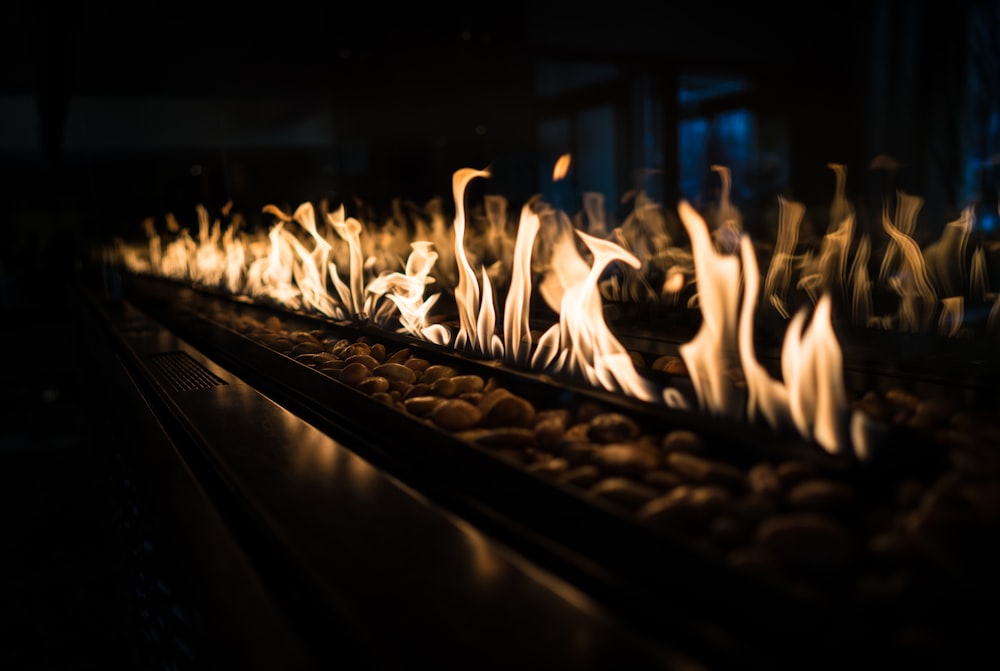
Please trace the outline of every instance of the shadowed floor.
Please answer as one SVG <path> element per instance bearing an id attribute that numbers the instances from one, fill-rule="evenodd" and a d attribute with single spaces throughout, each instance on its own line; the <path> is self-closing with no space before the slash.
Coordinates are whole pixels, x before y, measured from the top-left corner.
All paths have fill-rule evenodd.
<path id="1" fill-rule="evenodd" d="M 0 668 L 8 671 L 42 669 L 173 669 L 194 667 L 198 647 L 191 616 L 178 600 L 170 566 L 158 551 L 156 531 L 144 519 L 141 492 L 136 492 L 129 477 L 129 469 L 84 407 L 87 385 L 76 377 L 72 328 L 63 322 L 18 315 L 0 330 L 0 522 L 2 569 L 0 573 Z"/>

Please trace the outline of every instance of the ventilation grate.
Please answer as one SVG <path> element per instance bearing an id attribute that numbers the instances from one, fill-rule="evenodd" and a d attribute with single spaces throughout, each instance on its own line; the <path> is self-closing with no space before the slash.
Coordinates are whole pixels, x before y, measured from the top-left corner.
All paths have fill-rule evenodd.
<path id="1" fill-rule="evenodd" d="M 151 355 L 149 361 L 160 382 L 175 392 L 204 389 L 227 384 L 224 380 L 215 375 L 183 351 L 175 351 Z"/>

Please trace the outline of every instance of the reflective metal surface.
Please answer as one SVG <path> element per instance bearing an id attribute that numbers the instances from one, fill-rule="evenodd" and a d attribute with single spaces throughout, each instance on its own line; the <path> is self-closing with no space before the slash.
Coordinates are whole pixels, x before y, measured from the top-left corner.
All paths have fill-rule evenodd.
<path id="1" fill-rule="evenodd" d="M 671 642 L 645 637 L 639 628 L 622 622 L 573 585 L 539 567 L 369 463 L 349 449 L 348 438 L 328 435 L 287 411 L 124 303 L 120 313 L 107 314 L 112 331 L 119 333 L 122 354 L 145 380 L 178 439 L 179 451 L 253 561 L 263 580 L 284 593 L 276 597 L 323 664 L 338 657 L 336 646 L 326 647 L 324 640 L 350 639 L 358 651 L 355 663 L 374 668 L 508 668 L 518 667 L 666 669 L 700 667 Z M 225 383 L 186 390 L 167 383 L 148 363 L 167 352 L 183 352 Z M 192 546 L 189 551 L 196 555 L 204 549 Z"/>

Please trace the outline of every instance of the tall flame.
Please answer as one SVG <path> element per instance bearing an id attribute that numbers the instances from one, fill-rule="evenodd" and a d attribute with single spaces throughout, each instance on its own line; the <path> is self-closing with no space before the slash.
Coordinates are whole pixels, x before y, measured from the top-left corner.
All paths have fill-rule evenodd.
<path id="1" fill-rule="evenodd" d="M 765 294 L 770 302 L 783 317 L 788 318 L 787 295 L 791 283 L 792 269 L 801 223 L 804 217 L 806 208 L 803 204 L 778 196 L 779 214 L 777 234 L 775 247 L 765 280 Z"/>
<path id="2" fill-rule="evenodd" d="M 731 197 L 729 171 L 713 165 L 723 181 L 713 231 L 690 203 L 681 200 L 677 213 L 691 243 L 689 252 L 674 246 L 663 214 L 645 193 L 638 193 L 634 212 L 624 224 L 607 233 L 601 198 L 585 198 L 590 233 L 559 209 L 530 202 L 522 207 L 513 243 L 506 237 L 506 199 L 487 197 L 485 241 L 470 225 L 466 197 L 470 182 L 491 172 L 467 168 L 453 173 L 454 226 L 446 228 L 440 202 L 432 201 L 415 219 L 406 264 L 404 209 L 396 202 L 393 217 L 377 231 L 347 214 L 343 205 L 329 212 L 324 201 L 319 220 L 311 203 L 303 203 L 291 215 L 270 204 L 263 209 L 276 219 L 267 234 L 238 231 L 236 216 L 225 231 L 199 207 L 197 239 L 168 215 L 172 238 L 165 243 L 147 220 L 149 269 L 165 276 L 208 283 L 336 318 L 360 317 L 387 329 L 398 315 L 398 332 L 538 369 L 578 375 L 592 384 L 649 402 L 687 409 L 687 399 L 676 388 L 662 388 L 639 373 L 632 357 L 605 322 L 602 277 L 625 278 L 615 290 L 618 297 L 654 299 L 662 293 L 645 279 L 653 270 L 665 276 L 662 291 L 677 296 L 692 276 L 702 320 L 696 336 L 679 347 L 701 409 L 714 415 L 763 421 L 775 428 L 790 427 L 832 453 L 849 450 L 841 351 L 832 327 L 830 288 L 852 282 L 854 315 L 871 315 L 870 283 L 866 269 L 871 242 L 863 236 L 849 273 L 845 262 L 854 232 L 853 212 L 843 195 L 843 171 L 835 168 L 839 184 L 830 215 L 840 221 L 831 227 L 818 257 L 806 264 L 819 282 L 808 287 L 814 300 L 811 322 L 804 307 L 794 314 L 785 333 L 778 378 L 757 359 L 754 336 L 761 281 L 756 254 Z M 882 219 L 896 257 L 883 271 L 905 296 L 933 291 L 919 250 L 910 235 L 919 205 L 901 193 L 895 223 Z M 787 299 L 804 205 L 780 198 L 780 230 L 765 282 L 765 296 L 787 318 L 793 309 Z M 441 294 L 424 297 L 429 285 L 453 291 L 458 319 L 457 334 L 429 317 Z M 535 343 L 529 323 L 534 289 L 558 317 Z M 941 327 L 951 332 L 963 309 L 959 301 L 945 301 Z M 974 255 L 969 284 L 979 283 L 986 296 L 985 257 Z M 569 154 L 557 163 L 552 178 L 562 179 L 569 168 Z M 956 245 L 948 242 L 929 252 L 951 258 Z M 507 289 L 500 320 L 497 292 Z M 964 218 L 951 236 L 968 230 L 969 220 Z M 733 380 L 740 374 L 745 382 L 745 395 Z M 859 443 L 854 452 L 860 457 L 869 446 Z M 341 279 L 338 268 L 347 269 L 347 280 Z M 127 257 L 139 269 L 143 260 Z M 321 232 L 318 220 L 330 224 Z"/>
<path id="3" fill-rule="evenodd" d="M 754 248 L 748 235 L 741 238 L 741 257 L 743 265 L 744 287 L 743 299 L 738 330 L 738 335 L 740 359 L 747 387 L 747 418 L 754 422 L 761 415 L 771 427 L 780 427 L 788 425 L 791 419 L 788 390 L 782 382 L 773 379 L 757 359 L 754 341 L 754 327 L 760 280 Z"/>
<path id="4" fill-rule="evenodd" d="M 889 278 L 889 284 L 896 290 L 900 297 L 899 326 L 904 331 L 916 331 L 925 329 L 932 315 L 937 297 L 929 279 L 921 250 L 911 236 L 915 226 L 916 216 L 923 202 L 920 198 L 900 192 L 897 198 L 896 223 L 890 220 L 887 205 L 883 211 L 882 220 L 883 228 L 890 237 L 891 243 L 884 260 L 890 258 L 889 250 L 895 250 L 895 254 L 899 259 L 899 269 L 893 275 L 890 264 L 883 262 L 881 276 Z"/>
<path id="5" fill-rule="evenodd" d="M 558 368 L 583 374 L 586 379 L 607 389 L 619 389 L 629 395 L 649 402 L 661 398 L 652 383 L 639 375 L 625 347 L 614 337 L 603 317 L 603 308 L 597 282 L 608 265 L 615 262 L 623 262 L 635 268 L 640 264 L 639 260 L 613 242 L 600 239 L 580 231 L 575 231 L 593 255 L 593 262 L 584 276 L 566 286 L 559 307 L 560 320 L 541 337 L 540 344 L 546 344 L 538 352 L 559 351 L 561 356 Z M 560 238 L 555 249 L 553 265 L 561 267 L 561 260 L 579 255 L 571 238 L 566 234 Z M 579 266 L 574 261 L 566 265 Z"/>
<path id="6" fill-rule="evenodd" d="M 504 309 L 504 335 L 507 357 L 515 363 L 527 363 L 532 341 L 529 320 L 532 285 L 531 276 L 531 254 L 535 238 L 540 226 L 539 216 L 526 204 L 522 209 L 514 249 L 510 283 Z"/>
<path id="7" fill-rule="evenodd" d="M 465 249 L 465 237 L 467 221 L 466 208 L 466 190 L 470 182 L 479 177 L 488 178 L 491 173 L 487 170 L 480 170 L 465 168 L 455 172 L 452 179 L 453 196 L 456 210 L 454 220 L 454 246 L 456 259 L 458 266 L 458 282 L 455 292 L 459 313 L 460 329 L 455 341 L 456 346 L 482 352 L 491 344 L 482 342 L 478 331 L 480 302 L 480 288 Z"/>
<path id="8" fill-rule="evenodd" d="M 736 331 L 740 285 L 740 260 L 736 256 L 719 253 L 715 248 L 705 221 L 687 201 L 682 200 L 678 209 L 681 220 L 691 241 L 698 301 L 702 317 L 702 322 L 694 338 L 680 347 L 679 351 L 691 376 L 702 410 L 732 418 L 741 415 L 741 406 L 727 371 L 735 365 L 734 356 L 737 350 Z"/>

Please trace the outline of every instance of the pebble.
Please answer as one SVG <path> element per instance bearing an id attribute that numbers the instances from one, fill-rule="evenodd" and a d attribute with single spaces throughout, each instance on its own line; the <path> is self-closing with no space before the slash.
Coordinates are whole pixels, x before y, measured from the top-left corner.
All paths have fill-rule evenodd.
<path id="1" fill-rule="evenodd" d="M 599 446 L 594 453 L 594 463 L 605 473 L 616 475 L 625 475 L 641 477 L 644 472 L 656 468 L 660 463 L 659 455 L 652 450 L 643 448 L 635 444 L 625 443 L 612 443 Z"/>
<path id="2" fill-rule="evenodd" d="M 760 462 L 751 467 L 747 474 L 747 480 L 750 490 L 754 492 L 769 495 L 777 495 L 781 490 L 781 483 L 774 465 L 768 462 Z"/>
<path id="3" fill-rule="evenodd" d="M 572 414 L 567 408 L 556 408 L 552 409 L 537 409 L 534 420 L 537 426 L 538 422 L 548 421 L 554 421 L 562 425 L 564 428 L 570 425 L 572 421 Z"/>
<path id="4" fill-rule="evenodd" d="M 654 360 L 651 366 L 654 370 L 658 370 L 671 375 L 688 376 L 689 374 L 686 365 L 681 357 L 673 355 L 663 355 Z"/>
<path id="5" fill-rule="evenodd" d="M 431 393 L 437 396 L 448 398 L 453 397 L 457 395 L 457 387 L 452 377 L 444 377 L 434 380 L 430 385 Z"/>
<path id="6" fill-rule="evenodd" d="M 856 500 L 854 489 L 845 483 L 822 479 L 807 479 L 793 486 L 787 493 L 786 500 L 790 508 L 798 510 L 809 510 L 831 514 L 839 514 L 853 510 Z"/>
<path id="7" fill-rule="evenodd" d="M 615 412 L 609 412 L 596 415 L 590 419 L 587 434 L 588 438 L 594 442 L 607 443 L 627 441 L 636 438 L 640 432 L 640 427 L 633 419 L 621 413 Z"/>
<path id="8" fill-rule="evenodd" d="M 436 364 L 427 366 L 420 376 L 418 381 L 431 384 L 436 380 L 447 377 L 454 377 L 458 372 L 455 368 L 445 365 Z"/>
<path id="9" fill-rule="evenodd" d="M 412 357 L 403 362 L 407 367 L 413 370 L 416 374 L 420 375 L 424 373 L 430 365 L 428 360 L 417 357 Z M 398 363 L 398 361 L 387 361 L 387 363 Z"/>
<path id="10" fill-rule="evenodd" d="M 800 571 L 810 574 L 825 574 L 845 568 L 852 559 L 855 551 L 853 537 L 845 526 L 824 515 L 809 512 L 780 514 L 766 519 L 759 525 L 755 535 L 755 543 L 772 555 L 781 564 L 795 571 Z"/>
<path id="11" fill-rule="evenodd" d="M 344 362 L 340 360 L 331 361 L 325 362 L 317 366 L 317 370 L 332 377 L 339 379 L 340 372 L 345 366 Z"/>
<path id="12" fill-rule="evenodd" d="M 370 345 L 370 355 L 380 363 L 384 362 L 386 355 L 386 348 L 384 344 L 380 343 L 375 343 Z"/>
<path id="13" fill-rule="evenodd" d="M 816 468 L 813 464 L 800 460 L 787 460 L 778 464 L 775 471 L 781 488 L 786 491 L 796 484 L 808 478 L 813 477 L 816 473 Z"/>
<path id="14" fill-rule="evenodd" d="M 354 385 L 358 390 L 370 395 L 376 393 L 383 393 L 388 392 L 390 385 L 389 380 L 384 377 L 378 376 L 372 376 L 361 380 Z"/>
<path id="15" fill-rule="evenodd" d="M 367 343 L 358 340 L 353 343 L 344 349 L 340 356 L 345 359 L 348 359 L 353 356 L 358 355 L 370 355 L 371 349 Z"/>
<path id="16" fill-rule="evenodd" d="M 956 572 L 965 571 L 986 543 L 1000 543 L 1000 455 L 993 447 L 1000 438 L 1000 425 L 983 414 L 963 411 L 949 398 L 922 398 L 904 388 L 866 392 L 850 404 L 870 417 L 920 431 L 941 448 L 952 470 L 931 482 L 904 476 L 888 483 L 883 499 L 864 502 L 851 484 L 821 473 L 814 462 L 802 458 L 758 463 L 747 469 L 711 457 L 701 433 L 680 426 L 661 434 L 643 434 L 637 420 L 605 403 L 583 400 L 574 407 L 536 408 L 534 403 L 505 389 L 499 379 L 462 374 L 453 366 L 431 363 L 406 347 L 390 352 L 383 343 L 327 337 L 321 330 L 287 332 L 273 316 L 261 322 L 244 317 L 235 325 L 247 336 L 364 392 L 376 401 L 430 421 L 464 441 L 480 446 L 537 474 L 633 511 L 638 519 L 654 527 L 688 532 L 692 550 L 719 552 L 732 567 L 768 576 L 780 575 L 792 582 L 802 576 L 825 576 L 848 568 L 861 549 L 887 576 L 904 575 L 928 564 Z M 650 366 L 671 374 L 688 374 L 681 357 L 663 355 Z M 877 592 L 880 574 L 857 578 L 858 592 Z M 863 510 L 863 534 L 855 531 L 843 520 Z"/>
<path id="17" fill-rule="evenodd" d="M 546 455 L 525 466 L 528 471 L 541 474 L 550 477 L 556 477 L 565 474 L 569 468 L 568 462 L 563 458 Z"/>
<path id="18" fill-rule="evenodd" d="M 566 459 L 570 464 L 574 466 L 593 462 L 598 447 L 592 443 L 585 441 L 565 441 L 560 443 L 557 447 L 559 455 Z"/>
<path id="19" fill-rule="evenodd" d="M 657 497 L 659 493 L 656 489 L 639 483 L 631 479 L 622 477 L 611 477 L 600 480 L 589 488 L 589 493 L 602 498 L 631 510 L 642 506 Z"/>
<path id="20" fill-rule="evenodd" d="M 745 488 L 745 474 L 737 467 L 725 462 L 708 459 L 684 452 L 671 452 L 666 455 L 666 462 L 669 467 L 687 481 L 699 484 L 720 484 L 736 490 L 741 490 Z"/>
<path id="21" fill-rule="evenodd" d="M 416 382 L 417 376 L 415 372 L 407 366 L 390 362 L 377 365 L 373 367 L 373 374 L 385 377 L 391 381 L 397 381 L 412 385 Z"/>
<path id="22" fill-rule="evenodd" d="M 699 509 L 692 499 L 693 486 L 688 485 L 679 485 L 664 495 L 660 495 L 647 502 L 637 513 L 638 519 L 657 528 L 673 531 L 693 532 L 706 522 L 707 511 Z"/>
<path id="23" fill-rule="evenodd" d="M 570 468 L 557 477 L 557 481 L 563 483 L 582 488 L 586 488 L 597 482 L 600 477 L 600 473 L 597 467 L 591 464 L 579 465 L 573 465 L 570 461 L 566 460 Z"/>
<path id="24" fill-rule="evenodd" d="M 377 360 L 368 354 L 355 354 L 344 358 L 345 364 L 350 365 L 355 363 L 359 363 L 365 366 L 369 371 L 373 371 L 379 365 Z"/>
<path id="25" fill-rule="evenodd" d="M 446 399 L 441 401 L 431 410 L 429 417 L 435 424 L 446 430 L 457 431 L 473 427 L 480 421 L 482 414 L 476 406 L 469 402 L 459 399 Z"/>
<path id="26" fill-rule="evenodd" d="M 427 395 L 429 396 L 413 396 L 408 398 L 404 398 L 402 402 L 408 412 L 419 417 L 424 417 L 430 414 L 443 400 L 439 397 Z"/>
<path id="27" fill-rule="evenodd" d="M 347 364 L 340 370 L 338 379 L 345 384 L 354 387 L 362 380 L 372 376 L 372 371 L 364 363 L 354 362 L 356 363 Z"/>
<path id="28" fill-rule="evenodd" d="M 545 447 L 553 448 L 557 445 L 564 435 L 565 431 L 565 424 L 555 417 L 550 417 L 541 421 L 536 421 L 533 428 L 539 445 Z"/>
<path id="29" fill-rule="evenodd" d="M 696 453 L 704 451 L 704 444 L 701 438 L 696 432 L 686 429 L 677 429 L 668 432 L 664 436 L 661 443 L 662 449 L 668 452 L 678 451 Z"/>
<path id="30" fill-rule="evenodd" d="M 535 440 L 535 435 L 532 430 L 524 428 L 510 427 L 500 428 L 476 428 L 460 431 L 455 435 L 462 440 L 485 447 L 522 447 L 533 445 Z"/>
<path id="31" fill-rule="evenodd" d="M 485 385 L 485 381 L 481 376 L 475 375 L 456 375 L 450 379 L 454 383 L 457 396 L 458 395 L 481 392 Z"/>
<path id="32" fill-rule="evenodd" d="M 404 347 L 389 354 L 383 359 L 383 363 L 395 363 L 406 364 L 417 359 L 412 355 L 412 349 L 408 347 Z M 426 360 L 420 360 L 426 363 Z"/>
<path id="33" fill-rule="evenodd" d="M 320 343 L 311 341 L 307 341 L 305 342 L 300 342 L 294 345 L 291 350 L 292 357 L 302 354 L 317 354 L 325 351 Z"/>
<path id="34" fill-rule="evenodd" d="M 528 427 L 532 424 L 535 414 L 535 408 L 529 401 L 519 396 L 508 393 L 493 397 L 488 403 L 489 393 L 480 400 L 479 406 L 484 415 L 483 423 L 487 426 L 501 426 Z M 490 394 L 497 394 L 496 390 Z"/>
<path id="35" fill-rule="evenodd" d="M 646 472 L 642 475 L 642 481 L 659 489 L 665 491 L 672 489 L 683 483 L 681 478 L 676 472 L 661 468 L 657 468 Z"/>

